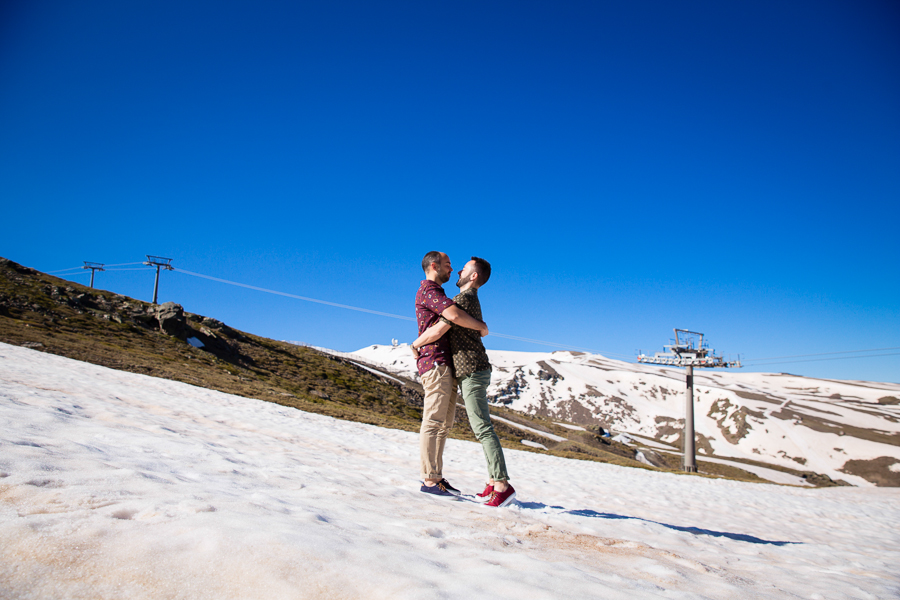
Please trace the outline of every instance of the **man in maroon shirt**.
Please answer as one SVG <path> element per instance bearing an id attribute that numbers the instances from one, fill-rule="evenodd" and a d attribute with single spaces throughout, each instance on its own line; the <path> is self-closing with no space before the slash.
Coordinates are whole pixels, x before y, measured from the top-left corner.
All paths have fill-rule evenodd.
<path id="1" fill-rule="evenodd" d="M 460 493 L 444 479 L 442 472 L 443 463 L 442 456 L 446 439 L 454 421 L 456 408 L 458 383 L 452 371 L 452 360 L 448 338 L 445 334 L 437 342 L 423 346 L 418 352 L 417 366 L 425 393 L 422 424 L 420 434 L 421 475 L 424 481 L 420 491 L 441 496 L 454 496 Z M 488 333 L 487 326 L 457 307 L 453 301 L 446 296 L 441 286 L 449 280 L 453 271 L 449 257 L 445 253 L 433 251 L 425 255 L 421 264 L 427 278 L 421 282 L 415 301 L 418 330 L 420 335 L 442 317 L 462 327 L 478 330 L 485 337 Z"/>

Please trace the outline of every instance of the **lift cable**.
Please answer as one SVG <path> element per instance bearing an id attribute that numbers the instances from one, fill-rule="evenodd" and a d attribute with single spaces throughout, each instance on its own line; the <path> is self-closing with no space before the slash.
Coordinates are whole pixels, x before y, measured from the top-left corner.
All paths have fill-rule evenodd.
<path id="1" fill-rule="evenodd" d="M 812 362 L 834 360 L 838 360 L 864 358 L 871 358 L 893 356 L 900 356 L 900 353 L 889 353 L 885 354 L 864 355 L 848 356 L 842 356 L 826 358 L 795 360 L 768 362 L 751 365 L 747 365 L 751 368 L 767 365 L 775 365 L 796 363 L 805 362 Z"/>
<path id="2" fill-rule="evenodd" d="M 416 322 L 414 317 L 400 315 L 316 299 L 278 291 L 201 274 L 177 268 L 172 269 L 177 272 L 218 282 L 263 292 L 320 304 L 402 320 Z M 567 345 L 491 332 L 492 336 L 518 341 L 521 341 L 563 349 L 573 349 L 605 355 L 624 356 L 619 354 L 606 353 L 591 349 L 574 347 Z"/>
<path id="3" fill-rule="evenodd" d="M 900 353 L 882 354 L 859 356 L 835 356 L 833 355 L 854 354 L 900 350 L 900 347 L 883 348 L 794 355 L 748 359 L 742 359 L 742 363 L 749 367 L 779 364 L 860 358 L 870 358 L 900 355 Z M 337 303 L 278 291 L 193 272 L 178 268 L 171 269 L 187 275 L 281 296 L 350 310 L 408 321 L 416 321 L 411 317 Z M 615 353 L 522 337 L 492 332 L 492 336 L 500 338 L 569 350 L 589 352 L 611 357 L 618 357 L 630 361 L 631 356 Z M 51 272 L 47 274 L 61 273 L 74 270 L 83 272 L 70 273 L 66 276 L 86 274 L 81 266 Z M 110 267 L 120 267 L 144 264 L 140 262 L 106 265 Z M 146 271 L 146 268 L 110 269 L 106 271 Z M 830 356 L 831 358 L 805 359 L 809 357 L 819 357 Z M 807 360 L 779 360 L 801 358 Z"/>
<path id="4" fill-rule="evenodd" d="M 76 267 L 49 272 L 46 274 L 53 274 L 62 273 L 66 271 L 79 270 L 85 269 L 83 266 Z M 124 263 L 108 265 L 103 265 L 106 267 L 114 267 L 125 266 L 138 265 L 143 263 L 137 262 L 130 263 Z"/>
<path id="5" fill-rule="evenodd" d="M 136 268 L 114 269 L 106 269 L 107 272 L 113 272 L 134 271 L 153 271 L 153 269 L 151 268 L 142 268 L 138 267 Z"/>
<path id="6" fill-rule="evenodd" d="M 820 353 L 772 357 L 749 359 L 742 359 L 742 362 L 746 363 L 750 362 L 767 361 L 789 358 L 803 358 L 817 356 L 824 356 L 842 354 L 850 354 L 872 352 L 878 352 L 896 350 L 900 350 L 900 347 L 890 347 L 886 348 L 882 348 L 846 351 Z M 855 357 L 847 357 L 851 359 Z"/>
<path id="7" fill-rule="evenodd" d="M 231 281 L 215 277 L 192 272 L 175 267 L 171 270 L 181 273 L 227 284 L 263 292 L 306 301 L 362 312 L 388 317 L 410 321 L 416 321 L 413 317 L 404 316 L 358 307 L 331 302 L 287 293 L 246 284 Z"/>

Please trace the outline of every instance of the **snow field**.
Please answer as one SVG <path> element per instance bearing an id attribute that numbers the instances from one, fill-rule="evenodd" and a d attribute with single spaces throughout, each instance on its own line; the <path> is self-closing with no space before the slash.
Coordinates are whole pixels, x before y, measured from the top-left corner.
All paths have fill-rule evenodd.
<path id="1" fill-rule="evenodd" d="M 506 458 L 520 502 L 507 510 L 433 499 L 418 493 L 418 435 L 338 420 L 164 380 L 111 370 L 0 343 L 0 598 L 477 598 L 491 595 L 501 598 L 887 598 L 900 596 L 896 565 L 900 563 L 900 489 L 846 488 L 814 490 L 673 475 L 509 450 Z M 449 439 L 445 452 L 445 475 L 466 493 L 483 487 L 484 459 L 480 445 Z"/>
<path id="2" fill-rule="evenodd" d="M 863 487 L 872 487 L 871 481 L 841 471 L 848 459 L 867 460 L 887 456 L 896 459 L 895 467 L 900 469 L 900 445 L 842 434 L 841 427 L 853 427 L 895 436 L 900 435 L 900 407 L 878 404 L 878 398 L 889 396 L 900 397 L 899 384 L 821 380 L 790 375 L 695 369 L 694 394 L 695 432 L 707 438 L 716 456 L 762 461 L 788 468 L 813 471 Z M 560 411 L 556 416 L 565 419 L 568 403 L 575 401 L 592 411 L 598 411 L 616 430 L 674 442 L 680 433 L 670 432 L 660 436 L 660 427 L 669 427 L 684 417 L 685 389 L 684 370 L 628 363 L 590 354 L 559 351 L 551 353 L 488 351 L 494 370 L 489 393 L 496 394 L 516 377 L 520 386 L 509 407 L 522 412 L 537 412 L 543 408 Z M 415 362 L 407 346 L 370 346 L 356 352 L 356 356 L 414 379 L 416 375 Z M 768 469 L 753 471 L 773 482 L 802 484 L 799 478 Z M 538 376 L 546 364 L 559 375 L 559 380 L 542 380 Z M 802 421 L 806 416 L 811 421 L 823 418 L 836 427 L 823 429 Z M 784 408 L 800 415 L 789 420 L 772 416 Z M 745 417 L 739 411 L 745 407 L 753 412 Z M 741 431 L 742 420 L 750 427 Z M 661 424 L 657 418 L 670 419 Z"/>

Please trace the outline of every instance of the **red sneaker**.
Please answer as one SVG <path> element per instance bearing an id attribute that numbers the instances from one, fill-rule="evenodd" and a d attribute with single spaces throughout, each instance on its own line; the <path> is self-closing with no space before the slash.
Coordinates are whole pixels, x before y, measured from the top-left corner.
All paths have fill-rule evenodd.
<path id="1" fill-rule="evenodd" d="M 475 500 L 478 502 L 484 503 L 488 502 L 491 498 L 493 493 L 493 487 L 489 482 L 485 488 L 483 492 L 475 495 Z"/>
<path id="2" fill-rule="evenodd" d="M 512 485 L 509 485 L 506 491 L 502 492 L 493 491 L 490 499 L 486 504 L 486 506 L 501 507 L 506 507 L 514 500 L 516 493 Z"/>

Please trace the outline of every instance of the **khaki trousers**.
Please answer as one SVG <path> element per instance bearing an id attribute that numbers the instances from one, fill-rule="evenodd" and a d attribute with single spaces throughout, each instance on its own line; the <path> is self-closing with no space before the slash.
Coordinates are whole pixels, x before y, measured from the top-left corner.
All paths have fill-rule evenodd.
<path id="1" fill-rule="evenodd" d="M 421 378 L 425 393 L 422 424 L 420 431 L 420 449 L 421 475 L 423 479 L 442 479 L 443 453 L 445 442 L 454 421 L 458 394 L 457 390 L 458 384 L 448 365 L 435 365 L 432 369 L 425 373 Z"/>

